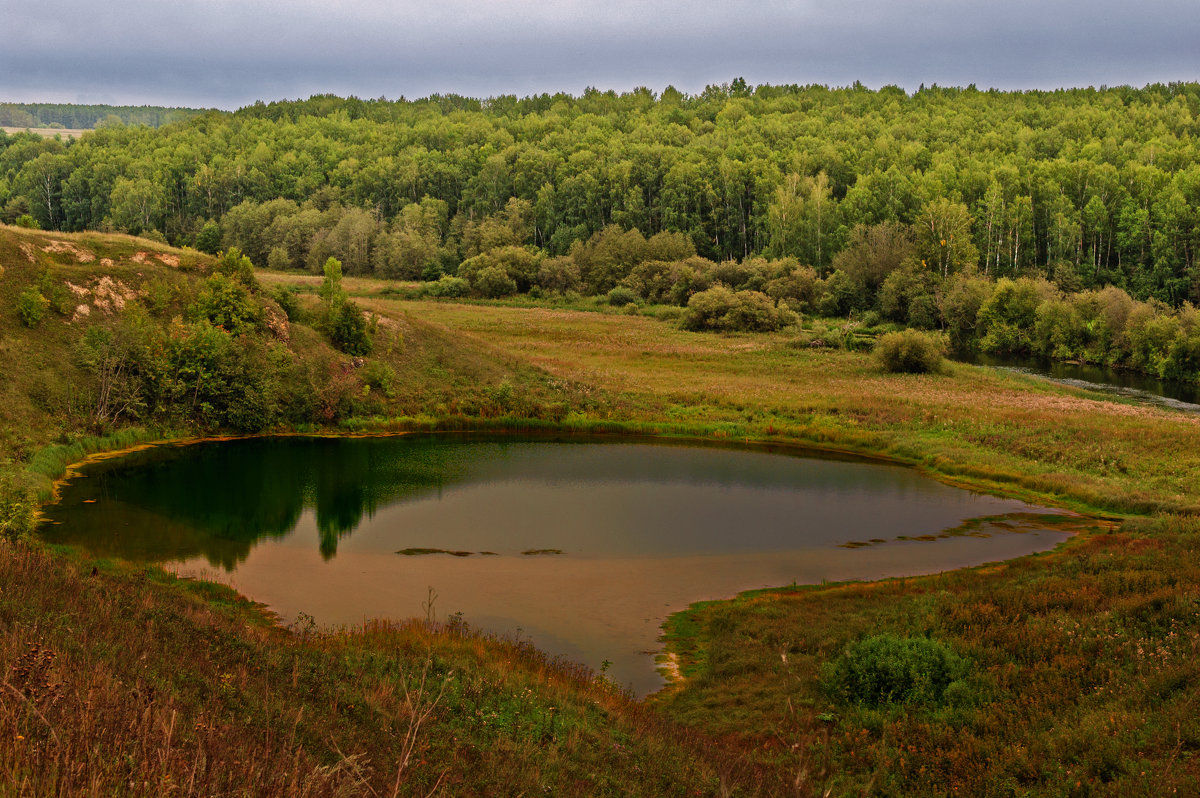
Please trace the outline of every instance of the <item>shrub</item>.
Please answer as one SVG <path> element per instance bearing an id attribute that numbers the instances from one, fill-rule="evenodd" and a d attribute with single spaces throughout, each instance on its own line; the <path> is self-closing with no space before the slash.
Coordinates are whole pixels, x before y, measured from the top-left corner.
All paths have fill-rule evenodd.
<path id="1" fill-rule="evenodd" d="M 388 398 L 394 397 L 395 393 L 396 374 L 392 367 L 385 363 L 375 360 L 367 362 L 360 372 L 360 376 L 364 385 Z"/>
<path id="2" fill-rule="evenodd" d="M 824 687 L 831 698 L 842 703 L 874 707 L 894 703 L 915 703 L 938 705 L 952 699 L 958 704 L 965 703 L 967 688 L 961 681 L 969 669 L 968 663 L 942 642 L 926 638 L 902 638 L 891 635 L 876 635 L 848 645 L 837 659 L 822 667 L 821 678 Z"/>
<path id="3" fill-rule="evenodd" d="M 736 303 L 725 316 L 726 329 L 734 330 L 763 331 L 772 331 L 797 321 L 796 315 L 786 308 L 780 308 L 766 295 L 758 291 L 737 291 L 734 295 Z"/>
<path id="4" fill-rule="evenodd" d="M 18 295 L 16 305 L 18 315 L 24 325 L 31 328 L 37 326 L 41 321 L 50 303 L 38 290 L 29 286 Z"/>
<path id="5" fill-rule="evenodd" d="M 31 229 L 42 229 L 39 223 L 31 214 L 25 213 L 17 217 L 14 222 L 15 226 Z"/>
<path id="6" fill-rule="evenodd" d="M 289 322 L 297 322 L 303 320 L 303 311 L 295 287 L 288 285 L 277 285 L 270 291 L 271 296 L 285 313 Z"/>
<path id="7" fill-rule="evenodd" d="M 537 277 L 537 284 L 545 290 L 561 293 L 577 290 L 580 286 L 580 270 L 571 258 L 567 257 L 548 258 L 540 265 Z"/>
<path id="8" fill-rule="evenodd" d="M 363 312 L 355 302 L 347 299 L 331 303 L 327 324 L 328 336 L 334 347 L 347 354 L 355 356 L 365 356 L 370 354 L 373 349 L 372 331 Z"/>
<path id="9" fill-rule="evenodd" d="M 820 281 L 814 269 L 808 266 L 801 266 L 793 262 L 778 261 L 777 276 L 764 285 L 764 292 L 777 301 L 786 301 L 791 308 L 801 310 L 810 310 L 817 301 L 817 291 Z"/>
<path id="10" fill-rule="evenodd" d="M 35 503 L 28 491 L 18 487 L 10 475 L 0 472 L 0 539 L 16 540 L 25 538 L 32 534 L 36 525 Z"/>
<path id="11" fill-rule="evenodd" d="M 246 287 L 251 288 L 255 287 L 256 281 L 254 276 L 253 265 L 249 257 L 245 256 L 239 248 L 233 246 L 227 251 L 222 253 L 219 257 L 215 269 L 216 273 L 228 276 L 236 280 Z"/>
<path id="12" fill-rule="evenodd" d="M 441 262 L 433 261 L 428 263 L 422 268 L 421 275 L 421 280 L 427 282 L 437 281 L 445 275 L 445 269 Z"/>
<path id="13" fill-rule="evenodd" d="M 992 293 L 980 307 L 977 320 L 978 333 L 981 337 L 980 347 L 983 351 L 999 353 L 1027 353 L 1033 348 L 1033 338 L 1037 322 L 1037 309 L 1044 301 L 1056 298 L 1058 292 L 1047 281 L 1022 278 L 1015 280 L 1001 278 L 996 284 Z"/>
<path id="14" fill-rule="evenodd" d="M 261 314 L 260 308 L 242 283 L 223 273 L 217 273 L 208 278 L 202 285 L 191 310 L 193 317 L 207 320 L 212 324 L 235 334 L 247 333 L 259 322 Z"/>
<path id="15" fill-rule="evenodd" d="M 464 261 L 458 266 L 457 275 L 466 279 L 485 296 L 496 297 L 528 290 L 537 281 L 540 266 L 544 256 L 538 251 L 524 247 L 504 246 L 487 252 Z M 494 270 L 500 271 L 513 286 L 510 291 L 505 282 L 490 273 Z M 481 282 L 487 282 L 489 288 L 503 293 L 489 293 L 479 288 Z M 485 279 L 484 274 L 490 275 Z"/>
<path id="16" fill-rule="evenodd" d="M 724 329 L 724 317 L 737 304 L 733 292 L 723 285 L 718 285 L 692 295 L 688 302 L 681 321 L 681 326 L 688 330 Z"/>
<path id="17" fill-rule="evenodd" d="M 508 274 L 505 270 L 497 266 L 488 266 L 478 272 L 471 282 L 476 292 L 487 298 L 496 298 L 511 295 L 517 292 L 517 284 Z"/>
<path id="18" fill-rule="evenodd" d="M 886 334 L 877 339 L 874 351 L 886 371 L 896 373 L 917 373 L 934 372 L 941 368 L 946 346 L 941 336 L 910 329 Z"/>
<path id="19" fill-rule="evenodd" d="M 469 293 L 470 285 L 465 279 L 459 277 L 443 276 L 439 279 L 425 284 L 420 288 L 423 294 L 434 297 L 463 297 Z"/>
<path id="20" fill-rule="evenodd" d="M 776 307 L 767 295 L 754 291 L 740 291 L 735 293 L 723 285 L 718 284 L 709 289 L 692 295 L 682 316 L 681 327 L 691 330 L 762 331 L 776 330 L 797 320 L 795 314 L 788 310 Z"/>
<path id="21" fill-rule="evenodd" d="M 215 221 L 208 220 L 196 235 L 195 242 L 195 248 L 199 251 L 214 255 L 219 251 L 221 236 L 221 232 L 219 227 Z"/>
<path id="22" fill-rule="evenodd" d="M 615 307 L 623 307 L 629 304 L 637 302 L 640 298 L 636 292 L 627 286 L 619 285 L 610 290 L 607 295 L 608 304 Z"/>

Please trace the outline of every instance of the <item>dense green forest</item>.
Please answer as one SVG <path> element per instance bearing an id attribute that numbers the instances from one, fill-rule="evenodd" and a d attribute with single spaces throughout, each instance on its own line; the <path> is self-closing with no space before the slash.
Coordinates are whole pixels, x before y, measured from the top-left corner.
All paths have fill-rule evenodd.
<path id="1" fill-rule="evenodd" d="M 201 110 L 175 107 L 90 105 L 50 103 L 0 103 L 0 125 L 12 127 L 90 129 L 103 125 L 122 124 L 155 128 L 203 113 Z"/>
<path id="2" fill-rule="evenodd" d="M 0 137 L 0 220 L 51 229 L 126 231 L 212 252 L 238 247 L 258 266 L 318 271 L 329 257 L 339 258 L 348 274 L 430 280 L 430 293 L 499 296 L 516 292 L 608 294 L 614 303 L 647 302 L 702 306 L 691 316 L 694 327 L 778 327 L 800 314 L 855 317 L 947 330 L 956 344 L 1114 363 L 1187 380 L 1200 376 L 1200 329 L 1189 303 L 1200 299 L 1200 83 L 1028 93 L 929 87 L 910 95 L 895 87 L 749 86 L 738 80 L 689 97 L 673 89 L 475 100 L 450 95 L 391 102 L 322 96 L 205 114 L 158 128 L 108 126 L 71 143 L 19 135 Z"/>

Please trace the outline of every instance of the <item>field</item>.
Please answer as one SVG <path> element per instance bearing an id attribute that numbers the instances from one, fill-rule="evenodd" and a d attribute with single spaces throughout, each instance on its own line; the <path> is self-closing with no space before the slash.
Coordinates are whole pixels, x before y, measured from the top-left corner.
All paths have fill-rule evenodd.
<path id="1" fill-rule="evenodd" d="M 380 355 L 396 372 L 389 396 L 334 426 L 343 433 L 424 428 L 556 429 L 791 443 L 865 454 L 911 465 L 947 482 L 1078 510 L 1098 519 L 1057 552 L 930 577 L 762 591 L 695 607 L 670 619 L 665 640 L 682 678 L 641 705 L 587 671 L 457 626 L 379 625 L 332 633 L 275 627 L 266 614 L 223 589 L 25 543 L 0 543 L 0 740 L 0 794 L 463 794 L 1132 795 L 1197 794 L 1200 785 L 1200 418 L 967 365 L 921 376 L 884 374 L 869 354 L 799 343 L 798 332 L 733 335 L 685 332 L 653 307 L 633 314 L 589 302 L 438 302 L 408 298 L 402 286 L 349 278 L 345 287 L 399 344 Z M 63 462 L 93 450 L 178 431 L 113 429 L 108 440 L 85 440 L 66 411 L 47 411 L 47 384 L 83 379 L 69 352 L 79 328 L 53 317 L 32 333 L 16 325 L 10 304 L 34 263 L 77 281 L 92 267 L 48 249 L 49 236 L 8 230 L 0 237 L 4 455 L 22 465 Z M 871 702 L 837 690 L 831 675 L 850 645 L 876 634 L 935 642 L 958 662 L 953 688 L 933 700 Z M 151 242 L 95 236 L 69 239 L 115 261 L 108 269 L 123 281 L 185 278 L 152 259 L 132 262 Z M 302 356 L 322 354 L 315 336 L 302 338 Z M 264 273 L 264 284 L 312 280 Z M 39 244 L 27 261 L 20 244 Z"/>
<path id="2" fill-rule="evenodd" d="M 88 131 L 87 129 L 47 128 L 24 128 L 18 127 L 2 126 L 0 129 L 9 134 L 13 134 L 28 131 L 45 138 L 52 138 L 56 136 L 61 136 L 66 139 L 78 138 Z"/>

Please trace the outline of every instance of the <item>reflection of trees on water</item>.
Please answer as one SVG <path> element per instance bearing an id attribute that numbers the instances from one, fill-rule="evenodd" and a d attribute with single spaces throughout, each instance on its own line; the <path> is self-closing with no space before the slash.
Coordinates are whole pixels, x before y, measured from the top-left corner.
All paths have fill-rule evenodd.
<path id="1" fill-rule="evenodd" d="M 297 526 L 305 509 L 313 509 L 323 558 L 335 556 L 339 541 L 385 504 L 421 496 L 461 477 L 465 469 L 464 447 L 451 441 L 408 437 L 375 439 L 259 439 L 151 449 L 90 467 L 64 491 L 62 502 L 47 513 L 53 523 L 42 533 L 50 542 L 85 546 L 100 555 L 147 561 L 174 560 L 203 555 L 212 565 L 232 570 L 262 538 L 283 538 Z"/>
<path id="2" fill-rule="evenodd" d="M 942 529 L 940 504 L 930 494 L 953 493 L 952 505 L 961 495 L 908 469 L 855 462 L 818 462 L 811 458 L 779 458 L 745 452 L 736 457 L 718 448 L 695 446 L 605 446 L 580 438 L 582 450 L 573 446 L 545 447 L 544 443 L 450 435 L 383 438 L 274 438 L 160 447 L 92 466 L 64 491 L 62 503 L 48 509 L 52 524 L 43 533 L 50 542 L 80 545 L 98 554 L 139 561 L 178 560 L 204 556 L 212 565 L 230 570 L 246 559 L 259 540 L 284 537 L 295 530 L 316 537 L 319 551 L 326 560 L 336 555 L 340 541 L 386 505 L 419 498 L 453 484 L 531 482 L 545 486 L 628 484 L 658 488 L 680 485 L 716 492 L 744 487 L 793 495 L 807 491 L 825 500 L 805 505 L 805 523 L 821 526 L 822 511 L 832 522 L 870 495 L 874 503 L 896 501 L 895 509 L 880 509 L 880 518 L 901 512 L 925 532 Z M 686 531 L 686 544 L 693 550 L 716 551 L 728 548 L 728 528 L 698 516 L 708 512 L 686 507 L 679 512 L 695 521 Z M 799 531 L 790 521 L 777 525 L 773 545 L 786 546 Z M 675 543 L 666 535 L 661 544 L 674 551 Z M 654 496 L 644 510 L 653 513 Z"/>

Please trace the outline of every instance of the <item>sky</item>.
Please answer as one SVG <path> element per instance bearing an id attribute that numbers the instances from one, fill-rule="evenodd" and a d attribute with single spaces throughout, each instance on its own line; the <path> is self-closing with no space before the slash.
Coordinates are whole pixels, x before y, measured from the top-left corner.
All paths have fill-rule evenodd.
<path id="1" fill-rule="evenodd" d="M 1200 11 L 1195 0 L 693 0 L 422 0 L 120 0 L 113 4 L 84 0 L 0 0 L 0 101 L 170 105 L 232 109 L 261 100 L 295 99 L 321 93 L 392 99 L 452 93 L 478 97 L 564 91 L 576 95 L 588 87 L 625 91 L 642 85 L 659 92 L 669 84 L 691 94 L 742 75 L 750 84 L 898 85 L 910 91 L 924 84 L 1030 89 L 1200 80 Z"/>

